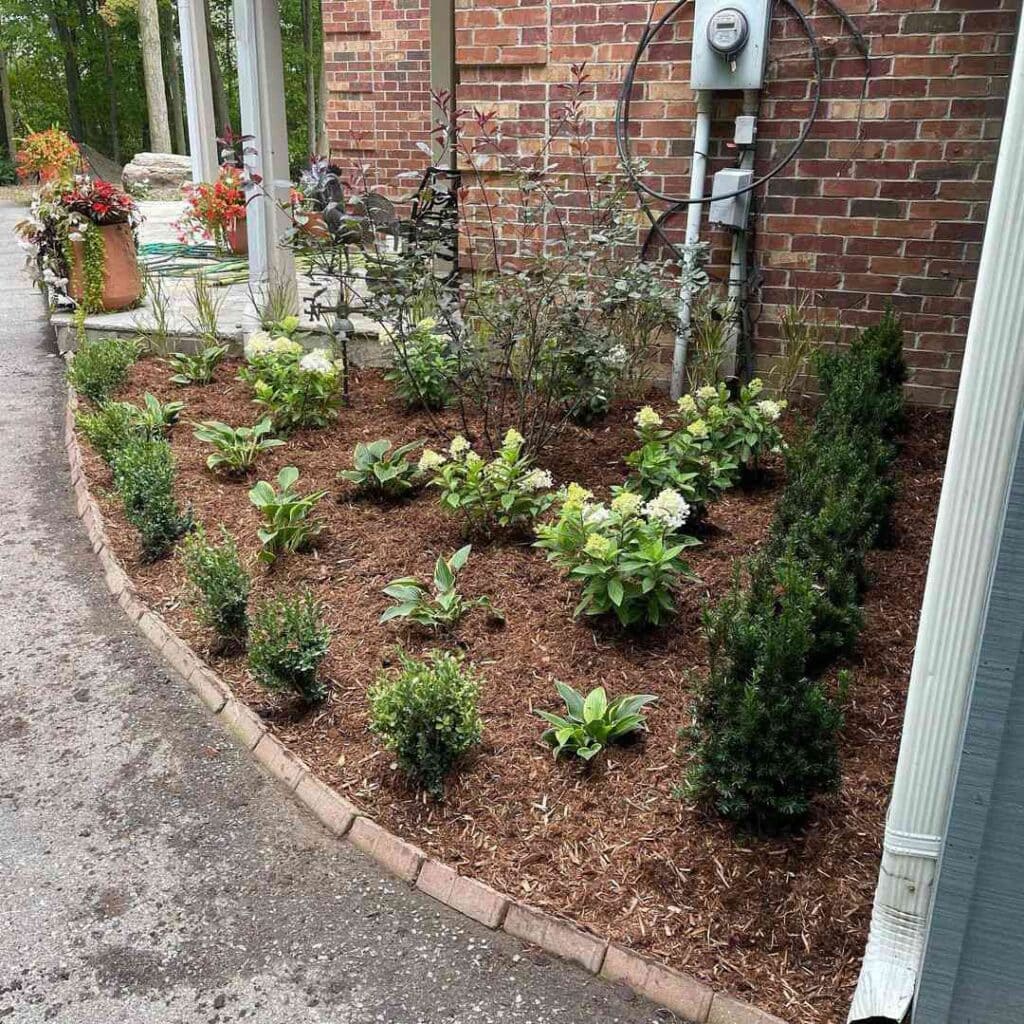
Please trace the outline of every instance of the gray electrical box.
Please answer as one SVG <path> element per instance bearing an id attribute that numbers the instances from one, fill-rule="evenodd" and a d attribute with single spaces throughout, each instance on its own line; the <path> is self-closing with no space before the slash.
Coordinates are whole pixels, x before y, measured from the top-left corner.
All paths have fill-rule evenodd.
<path id="1" fill-rule="evenodd" d="M 696 0 L 691 65 L 691 87 L 703 90 L 745 90 L 760 89 L 763 83 L 767 51 L 769 24 L 769 0 Z"/>
<path id="2" fill-rule="evenodd" d="M 736 230 L 745 230 L 748 225 L 751 192 L 746 192 L 740 195 L 711 201 L 707 220 L 711 223 Z M 739 190 L 749 187 L 753 180 L 753 171 L 746 169 L 729 168 L 716 172 L 713 178 L 711 196 L 726 196 Z"/>

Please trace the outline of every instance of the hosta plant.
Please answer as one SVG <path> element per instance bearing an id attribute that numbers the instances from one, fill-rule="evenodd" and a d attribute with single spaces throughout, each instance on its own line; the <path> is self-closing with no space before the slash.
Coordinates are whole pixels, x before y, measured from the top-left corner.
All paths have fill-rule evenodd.
<path id="1" fill-rule="evenodd" d="M 433 795 L 441 796 L 445 778 L 463 755 L 481 740 L 482 724 L 478 708 L 482 680 L 455 655 L 434 650 L 421 660 L 399 650 L 395 667 L 379 676 L 370 691 L 370 728 L 394 754 L 400 768 Z"/>
<path id="2" fill-rule="evenodd" d="M 623 490 L 608 505 L 592 502 L 593 494 L 573 483 L 565 490 L 557 520 L 538 528 L 536 546 L 548 550 L 548 558 L 566 570 L 569 576 L 582 585 L 582 593 L 574 615 L 614 615 L 624 627 L 658 626 L 676 612 L 672 594 L 681 582 L 695 578 L 680 554 L 698 541 L 679 532 L 689 517 L 689 506 L 676 491 L 666 490 L 647 503 L 638 495 Z"/>
<path id="3" fill-rule="evenodd" d="M 216 344 L 204 344 L 193 353 L 176 352 L 168 356 L 168 365 L 174 371 L 169 381 L 181 386 L 193 385 L 206 386 L 213 382 L 215 371 L 227 354 L 228 350 L 227 346 Z"/>
<path id="4" fill-rule="evenodd" d="M 421 475 L 417 464 L 409 462 L 407 456 L 421 446 L 423 442 L 417 441 L 406 444 L 392 450 L 392 441 L 385 439 L 379 439 L 368 444 L 360 442 L 356 446 L 353 457 L 353 469 L 340 471 L 339 478 L 354 484 L 360 493 L 382 498 L 397 498 L 409 494 L 417 485 Z"/>
<path id="5" fill-rule="evenodd" d="M 499 530 L 513 530 L 531 526 L 536 518 L 548 509 L 554 500 L 552 475 L 547 471 L 534 467 L 531 458 L 522 454 L 523 438 L 515 429 L 509 429 L 495 458 L 488 462 L 478 455 L 462 434 L 454 438 L 446 455 L 427 449 L 420 460 L 421 471 L 434 473 L 430 484 L 440 489 L 442 506 L 463 516 L 470 531 L 489 534 Z"/>
<path id="6" fill-rule="evenodd" d="M 300 474 L 294 466 L 282 468 L 277 477 L 277 490 L 267 481 L 259 481 L 249 492 L 250 501 L 259 509 L 266 525 L 257 532 L 262 546 L 260 560 L 272 564 L 281 554 L 301 551 L 309 547 L 314 537 L 322 531 L 323 521 L 310 517 L 317 504 L 326 494 L 325 489 L 304 496 L 294 489 Z"/>
<path id="7" fill-rule="evenodd" d="M 175 401 L 162 403 L 153 395 L 148 392 L 144 394 L 142 407 L 136 407 L 137 421 L 140 427 L 147 436 L 152 437 L 163 436 L 177 423 L 184 408 L 184 403 Z"/>
<path id="8" fill-rule="evenodd" d="M 487 609 L 493 619 L 503 620 L 503 616 L 493 605 L 489 597 L 483 596 L 467 600 L 457 591 L 456 574 L 466 565 L 472 546 L 466 545 L 458 550 L 448 559 L 439 556 L 435 565 L 432 587 L 413 577 L 394 579 L 384 590 L 385 595 L 394 599 L 396 603 L 385 611 L 380 619 L 381 623 L 397 619 L 404 619 L 430 629 L 452 628 L 471 608 L 480 607 Z"/>
<path id="9" fill-rule="evenodd" d="M 225 471 L 230 474 L 243 474 L 252 468 L 261 455 L 283 445 L 284 441 L 270 436 L 272 428 L 269 418 L 264 418 L 252 427 L 242 427 L 234 428 L 220 421 L 202 421 L 195 427 L 194 434 L 197 439 L 213 446 L 215 451 L 207 457 L 207 466 L 211 469 Z"/>
<path id="10" fill-rule="evenodd" d="M 646 719 L 641 710 L 658 699 L 653 695 L 625 695 L 609 701 L 604 687 L 597 687 L 585 697 L 570 686 L 556 681 L 555 686 L 567 706 L 564 716 L 541 710 L 535 712 L 550 725 L 540 739 L 552 747 L 556 758 L 564 752 L 575 755 L 585 761 L 590 761 L 608 745 L 646 728 Z"/>
<path id="11" fill-rule="evenodd" d="M 146 393 L 142 408 L 128 402 L 104 401 L 95 412 L 80 411 L 76 418 L 77 425 L 97 452 L 108 464 L 112 464 L 118 452 L 133 438 L 156 439 L 162 437 L 177 420 L 183 407 L 182 403 L 172 402 L 161 404 L 151 393 Z"/>
<path id="12" fill-rule="evenodd" d="M 329 649 L 332 634 L 324 619 L 324 607 L 311 593 L 305 592 L 297 596 L 272 598 L 257 608 L 252 617 L 249 635 L 249 668 L 256 682 L 272 691 L 293 692 L 308 704 L 322 701 L 327 693 L 327 686 L 319 675 L 319 668 Z"/>

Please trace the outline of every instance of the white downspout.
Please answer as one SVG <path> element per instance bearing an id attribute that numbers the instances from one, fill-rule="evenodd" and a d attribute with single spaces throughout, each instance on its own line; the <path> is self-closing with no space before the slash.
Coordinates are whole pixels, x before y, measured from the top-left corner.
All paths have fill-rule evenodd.
<path id="1" fill-rule="evenodd" d="M 1000 149 L 925 592 L 898 763 L 885 832 L 882 861 L 863 966 L 848 1020 L 904 1019 L 914 995 L 962 735 L 963 726 L 1024 408 L 1024 48 L 1018 38 Z"/>
<path id="2" fill-rule="evenodd" d="M 689 198 L 693 200 L 703 200 L 711 128 L 712 94 L 711 90 L 699 90 L 696 95 L 696 112 Z M 693 296 L 691 290 L 684 281 L 680 296 L 679 321 L 675 340 L 670 392 L 673 400 L 678 399 L 683 392 L 684 378 Z M 692 248 L 699 239 L 702 212 L 702 202 L 691 202 L 687 210 L 684 257 L 687 262 L 692 260 Z"/>

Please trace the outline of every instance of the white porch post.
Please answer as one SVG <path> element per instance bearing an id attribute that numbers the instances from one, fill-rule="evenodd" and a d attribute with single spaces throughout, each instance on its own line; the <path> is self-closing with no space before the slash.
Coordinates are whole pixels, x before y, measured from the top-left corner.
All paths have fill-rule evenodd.
<path id="1" fill-rule="evenodd" d="M 915 993 L 941 846 L 943 842 L 968 705 L 1024 411 L 1024 182 L 1024 39 L 1018 39 L 1000 148 L 923 603 L 896 776 L 885 831 L 882 861 L 864 961 L 849 1020 L 902 1020 Z"/>
<path id="2" fill-rule="evenodd" d="M 290 186 L 279 7 L 276 0 L 234 0 L 234 16 L 238 55 L 238 69 L 242 133 L 254 137 L 249 144 L 256 152 L 245 157 L 246 165 L 262 179 L 262 187 L 266 194 L 259 194 L 248 204 L 247 217 L 250 280 L 255 284 L 294 281 L 295 269 L 291 252 L 280 245 L 278 241 L 288 226 L 288 217 L 277 204 L 286 205 Z"/>
<path id="3" fill-rule="evenodd" d="M 193 182 L 212 182 L 217 178 L 219 163 L 216 139 L 217 135 L 213 102 L 205 12 L 202 0 L 177 0 L 189 138 L 189 146 Z"/>

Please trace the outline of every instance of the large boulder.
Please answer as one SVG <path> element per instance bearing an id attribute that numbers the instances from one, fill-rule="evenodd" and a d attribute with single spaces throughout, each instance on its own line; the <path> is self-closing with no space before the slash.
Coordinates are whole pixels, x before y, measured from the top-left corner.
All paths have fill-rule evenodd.
<path id="1" fill-rule="evenodd" d="M 191 165 L 189 157 L 175 154 L 142 152 L 135 155 L 130 163 L 124 167 L 122 178 L 125 188 L 137 185 L 141 183 L 155 189 L 173 189 L 178 188 L 191 180 Z"/>

